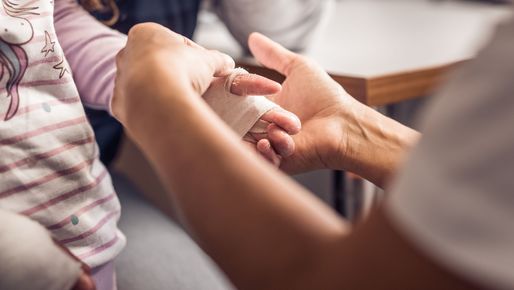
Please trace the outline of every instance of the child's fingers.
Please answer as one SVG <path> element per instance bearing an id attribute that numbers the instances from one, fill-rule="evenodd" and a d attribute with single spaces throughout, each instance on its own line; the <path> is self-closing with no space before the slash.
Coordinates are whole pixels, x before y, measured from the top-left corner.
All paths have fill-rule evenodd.
<path id="1" fill-rule="evenodd" d="M 294 114 L 288 111 L 284 110 L 280 108 L 281 109 L 275 109 L 268 112 L 261 117 L 261 119 L 270 123 L 274 123 L 275 124 L 282 129 L 286 131 L 289 135 L 293 135 L 299 133 L 301 129 L 301 122 L 298 117 Z"/>
<path id="2" fill-rule="evenodd" d="M 79 260 L 76 256 L 72 254 L 70 250 L 62 245 L 57 241 L 53 239 L 54 244 L 71 257 L 72 259 L 77 261 L 81 263 L 82 272 L 72 290 L 94 290 L 96 289 L 95 284 L 93 280 L 90 275 L 91 274 L 91 270 L 89 266 Z"/>
<path id="3" fill-rule="evenodd" d="M 281 161 L 281 157 L 276 153 L 271 145 L 270 141 L 266 139 L 260 139 L 258 140 L 249 134 L 243 138 L 243 144 L 251 150 L 256 152 L 259 154 L 275 166 L 279 168 Z"/>
<path id="4" fill-rule="evenodd" d="M 79 278 L 77 282 L 72 289 L 73 290 L 96 290 L 96 287 L 94 282 L 92 278 L 86 274 L 84 272 Z"/>
<path id="5" fill-rule="evenodd" d="M 287 157 L 291 156 L 294 152 L 295 148 L 295 144 L 291 136 L 282 129 L 274 124 L 270 124 L 268 128 L 268 138 L 271 142 L 272 146 L 279 155 L 283 157 Z"/>
<path id="6" fill-rule="evenodd" d="M 269 140 L 265 139 L 262 139 L 257 142 L 256 147 L 258 152 L 265 158 L 275 166 L 277 167 L 280 166 L 281 158 L 273 149 Z"/>
<path id="7" fill-rule="evenodd" d="M 234 78 L 230 89 L 232 94 L 241 96 L 256 95 L 269 95 L 278 93 L 281 89 L 281 85 L 276 82 L 261 76 L 254 74 L 240 74 Z"/>

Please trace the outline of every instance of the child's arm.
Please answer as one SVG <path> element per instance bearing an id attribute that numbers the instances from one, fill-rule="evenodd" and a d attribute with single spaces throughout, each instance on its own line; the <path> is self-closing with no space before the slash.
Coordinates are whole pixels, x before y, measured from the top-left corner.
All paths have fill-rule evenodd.
<path id="1" fill-rule="evenodd" d="M 55 3 L 54 20 L 56 31 L 58 38 L 68 62 L 71 67 L 80 96 L 85 106 L 92 108 L 106 110 L 110 112 L 110 103 L 113 92 L 116 69 L 115 61 L 116 55 L 125 45 L 126 41 L 126 36 L 104 25 L 98 21 L 87 12 L 74 0 L 57 0 Z"/>
<path id="2" fill-rule="evenodd" d="M 55 245 L 46 229 L 39 224 L 26 217 L 9 212 L 0 210 L 0 290 L 24 289 L 41 290 L 46 290 L 50 289 L 59 290 L 68 290 L 73 287 L 82 271 L 80 263 L 76 261 Z"/>

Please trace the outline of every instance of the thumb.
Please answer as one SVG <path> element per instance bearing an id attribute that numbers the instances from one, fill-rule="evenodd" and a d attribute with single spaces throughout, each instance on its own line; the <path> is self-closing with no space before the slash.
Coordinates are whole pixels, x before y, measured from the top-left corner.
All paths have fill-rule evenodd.
<path id="1" fill-rule="evenodd" d="M 257 60 L 259 62 L 265 66 L 269 68 L 273 69 L 286 76 L 289 75 L 289 71 L 291 64 L 298 60 L 301 57 L 299 55 L 288 50 L 279 44 L 273 41 L 267 37 L 259 33 L 253 32 L 249 37 L 248 44 L 250 50 Z"/>

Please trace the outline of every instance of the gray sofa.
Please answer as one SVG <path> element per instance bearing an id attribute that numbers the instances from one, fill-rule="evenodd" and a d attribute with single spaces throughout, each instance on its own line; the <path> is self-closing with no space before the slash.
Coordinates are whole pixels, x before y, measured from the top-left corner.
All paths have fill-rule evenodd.
<path id="1" fill-rule="evenodd" d="M 117 277 L 119 290 L 162 290 L 166 289 L 183 290 L 222 290 L 233 289 L 223 274 L 176 222 L 162 213 L 147 201 L 137 189 L 123 174 L 113 172 L 113 180 L 122 204 L 122 213 L 119 226 L 127 237 L 127 246 L 116 260 Z"/>

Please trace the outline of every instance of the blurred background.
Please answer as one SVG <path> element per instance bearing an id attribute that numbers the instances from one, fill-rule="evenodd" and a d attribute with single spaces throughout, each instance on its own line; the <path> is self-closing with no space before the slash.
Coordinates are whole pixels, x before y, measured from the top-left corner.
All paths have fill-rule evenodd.
<path id="1" fill-rule="evenodd" d="M 324 2 L 317 27 L 308 27 L 310 35 L 291 40 L 295 35 L 293 28 L 289 36 L 286 28 L 276 31 L 264 25 L 259 29 L 276 40 L 316 60 L 355 97 L 361 97 L 363 101 L 384 113 L 412 127 L 416 127 L 416 117 L 443 77 L 458 63 L 472 58 L 491 35 L 496 25 L 511 14 L 511 1 L 403 0 L 338 0 Z M 354 175 L 324 170 L 293 177 L 347 217 L 356 220 L 381 198 L 381 190 Z M 212 2 L 207 1 L 200 16 L 194 40 L 205 46 L 227 52 L 240 60 L 241 66 L 251 63 L 244 45 L 240 45 L 223 20 L 218 17 Z M 363 85 L 361 89 L 355 88 L 351 78 L 365 82 L 382 81 L 378 87 Z M 268 19 L 267 23 L 272 26 L 274 19 Z M 374 95 L 369 90 L 382 90 Z"/>
<path id="2" fill-rule="evenodd" d="M 164 24 L 176 31 L 192 38 L 205 47 L 226 52 L 238 60 L 238 64 L 250 70 L 280 81 L 282 76 L 263 68 L 253 61 L 246 47 L 246 39 L 249 33 L 258 30 L 291 49 L 315 59 L 354 97 L 409 126 L 416 127 L 416 118 L 431 94 L 453 69 L 473 57 L 494 31 L 495 26 L 511 14 L 511 1 L 503 0 L 490 1 L 368 0 L 287 0 L 259 1 L 243 0 L 165 1 L 149 0 L 131 1 L 119 1 L 121 20 L 116 27 L 124 32 L 137 22 L 154 21 Z M 370 183 L 356 176 L 342 172 L 324 170 L 293 177 L 346 217 L 356 220 L 381 198 L 381 192 Z M 114 168 L 128 176 L 143 190 L 163 190 L 147 163 L 130 142 L 126 139 Z"/>
<path id="3" fill-rule="evenodd" d="M 463 1 L 395 0 L 180 0 L 119 0 L 120 19 L 114 27 L 125 33 L 138 22 L 158 22 L 196 41 L 205 47 L 226 52 L 236 59 L 239 66 L 279 81 L 284 78 L 277 73 L 263 68 L 252 59 L 246 48 L 246 40 L 250 32 L 259 31 L 291 49 L 308 56 L 319 62 L 346 91 L 360 101 L 409 126 L 417 128 L 417 119 L 434 92 L 453 70 L 474 57 L 491 35 L 498 24 L 511 15 L 511 1 Z M 155 204 L 172 217 L 177 213 L 166 211 L 169 201 L 155 200 L 151 206 L 140 195 L 166 197 L 163 187 L 145 158 L 128 138 L 121 133 L 121 127 L 108 114 L 88 110 L 102 153 L 102 160 L 107 164 L 114 160 L 110 167 L 123 210 L 120 226 L 130 242 L 124 253 L 144 253 L 137 259 L 143 263 L 134 263 L 130 256 L 122 254 L 117 260 L 119 289 L 150 289 L 144 277 L 139 279 L 137 267 L 150 268 L 155 266 L 155 261 L 165 261 L 156 265 L 165 273 L 165 277 L 152 276 L 148 278 L 157 284 L 156 289 L 167 289 L 171 284 L 176 289 L 232 289 L 222 273 L 201 251 L 184 231 L 153 208 Z M 291 177 L 306 187 L 339 213 L 354 222 L 364 217 L 371 207 L 381 201 L 383 193 L 370 183 L 352 174 L 338 171 L 322 170 Z M 118 135 L 123 135 L 118 149 Z M 202 181 L 203 176 L 197 176 L 198 182 Z"/>

